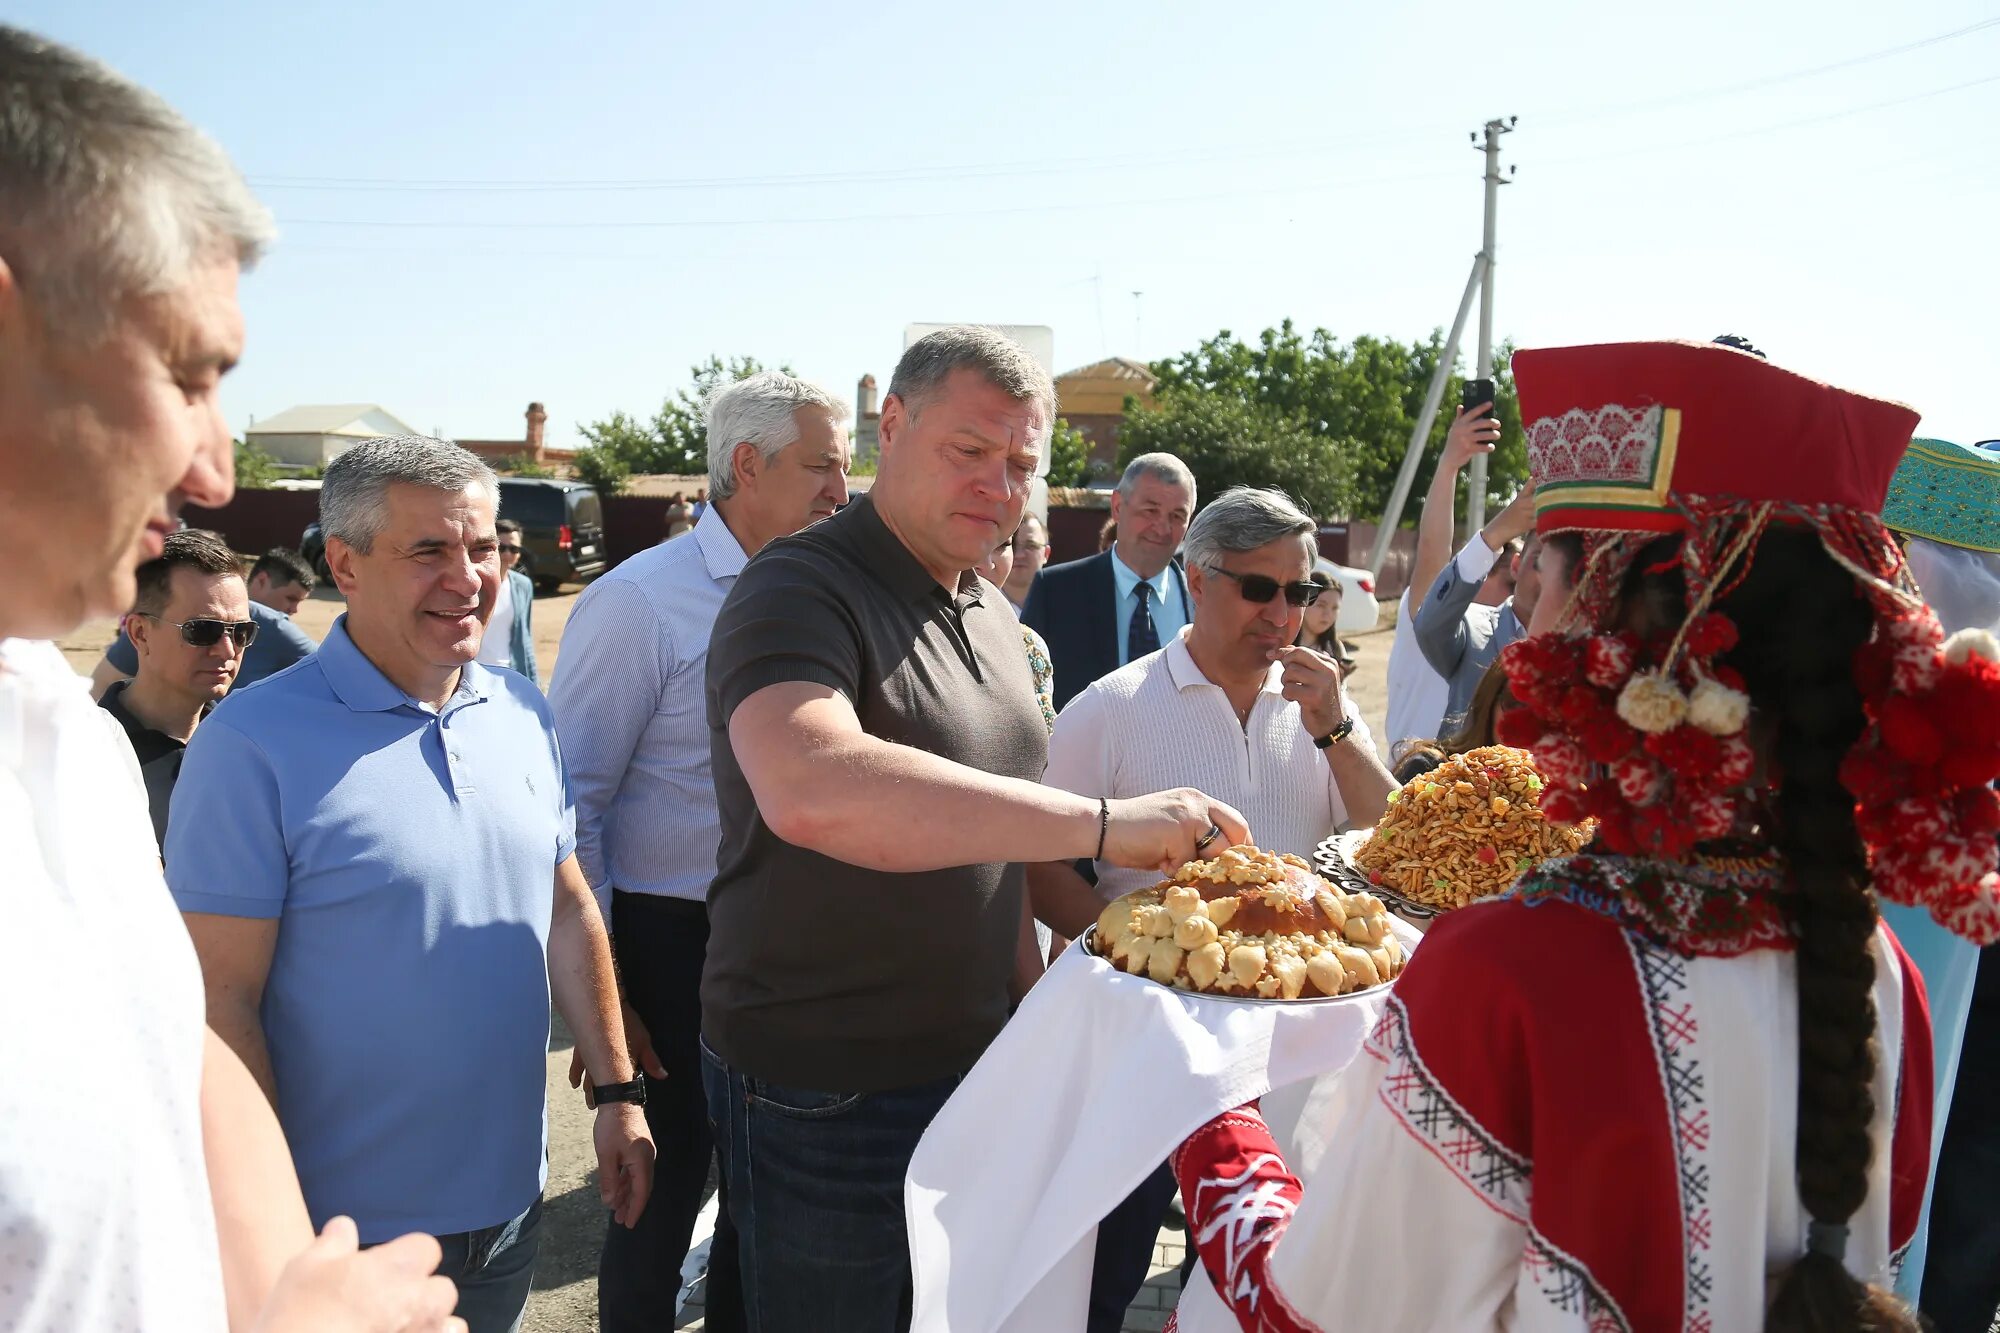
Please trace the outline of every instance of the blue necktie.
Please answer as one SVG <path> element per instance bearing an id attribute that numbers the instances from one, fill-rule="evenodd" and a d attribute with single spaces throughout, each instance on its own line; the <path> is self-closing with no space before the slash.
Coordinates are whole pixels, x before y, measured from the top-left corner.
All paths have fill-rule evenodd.
<path id="1" fill-rule="evenodd" d="M 1153 590 L 1149 584 L 1142 581 L 1136 585 L 1137 602 L 1128 628 L 1127 649 L 1127 662 L 1135 661 L 1158 650 L 1161 645 L 1149 609 L 1149 599 Z"/>

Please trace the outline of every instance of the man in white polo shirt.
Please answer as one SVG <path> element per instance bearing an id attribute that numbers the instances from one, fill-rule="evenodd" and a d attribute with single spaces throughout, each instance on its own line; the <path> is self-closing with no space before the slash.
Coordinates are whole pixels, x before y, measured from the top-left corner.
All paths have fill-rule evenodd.
<path id="1" fill-rule="evenodd" d="M 1241 810 L 1261 847 L 1308 857 L 1317 843 L 1350 824 L 1371 824 L 1381 816 L 1394 785 L 1330 658 L 1295 644 L 1304 608 L 1322 591 L 1310 578 L 1317 524 L 1280 491 L 1237 487 L 1216 498 L 1197 516 L 1186 534 L 1186 574 L 1194 605 L 1193 621 L 1161 649 L 1101 678 L 1067 703 L 1051 736 L 1045 783 L 1083 795 L 1115 799 L 1175 786 L 1194 786 Z M 1116 1330 L 1122 1312 L 1145 1280 L 1153 1239 L 1175 1187 L 1164 1167 L 1100 1224 L 1088 1330 Z M 1122 869 L 1100 861 L 1094 889 L 1067 863 L 1033 866 L 1030 879 L 1037 915 L 1070 936 L 1087 926 L 1111 898 L 1158 881 L 1155 871 Z"/>

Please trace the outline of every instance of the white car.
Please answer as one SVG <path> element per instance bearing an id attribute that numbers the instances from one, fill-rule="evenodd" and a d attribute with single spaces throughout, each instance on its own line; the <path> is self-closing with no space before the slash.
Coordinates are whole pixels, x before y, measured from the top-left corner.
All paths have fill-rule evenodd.
<path id="1" fill-rule="evenodd" d="M 1343 634 L 1360 633 L 1374 630 L 1379 623 L 1380 609 L 1376 598 L 1374 580 L 1367 570 L 1341 565 L 1322 558 L 1315 562 L 1315 571 L 1327 574 L 1341 590 L 1341 605 L 1336 621 L 1336 632 Z"/>

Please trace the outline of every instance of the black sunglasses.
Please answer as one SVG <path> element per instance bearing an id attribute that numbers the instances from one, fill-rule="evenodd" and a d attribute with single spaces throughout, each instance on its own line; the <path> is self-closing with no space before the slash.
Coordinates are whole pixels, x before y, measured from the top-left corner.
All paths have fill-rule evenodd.
<path id="1" fill-rule="evenodd" d="M 1222 575 L 1236 582 L 1243 600 L 1255 604 L 1268 604 L 1282 589 L 1286 602 L 1293 607 L 1305 607 L 1313 605 L 1325 589 L 1320 584 L 1309 581 L 1281 583 L 1267 576 L 1254 574 L 1239 574 L 1219 566 L 1211 566 L 1210 572 Z"/>
<path id="2" fill-rule="evenodd" d="M 515 544 L 502 544 L 497 547 L 498 552 L 502 554 L 519 554 L 522 550 L 522 546 Z"/>
<path id="3" fill-rule="evenodd" d="M 209 618 L 198 618 L 183 622 L 171 622 L 158 615 L 150 613 L 139 613 L 151 619 L 178 629 L 185 645 L 202 649 L 214 647 L 226 634 L 238 649 L 246 649 L 256 640 L 260 627 L 256 621 L 225 621 Z"/>

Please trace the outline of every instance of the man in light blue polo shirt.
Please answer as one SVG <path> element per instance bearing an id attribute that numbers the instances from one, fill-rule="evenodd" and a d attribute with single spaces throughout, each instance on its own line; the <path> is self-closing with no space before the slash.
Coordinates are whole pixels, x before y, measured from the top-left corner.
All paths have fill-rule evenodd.
<path id="1" fill-rule="evenodd" d="M 574 1033 L 599 1101 L 596 1135 L 602 1194 L 624 1224 L 637 1220 L 650 1188 L 653 1152 L 625 1043 L 603 922 L 574 857 L 574 813 L 549 708 L 525 678 L 474 661 L 499 581 L 495 477 L 473 454 L 440 441 L 405 436 L 359 444 L 328 468 L 320 499 L 329 563 L 349 606 L 315 655 L 218 706 L 187 751 L 166 842 L 185 863 L 168 881 L 202 961 L 211 1025 L 242 1057 L 277 1106 L 313 1218 L 351 1214 L 366 1244 L 416 1229 L 438 1234 L 472 1333 L 517 1328 L 532 1276 L 545 1168 L 544 1070 L 551 992 Z"/>

